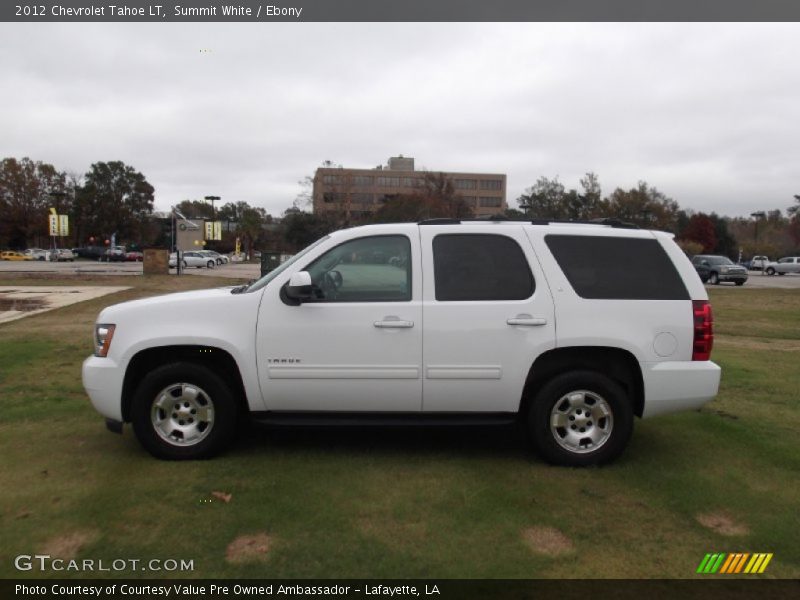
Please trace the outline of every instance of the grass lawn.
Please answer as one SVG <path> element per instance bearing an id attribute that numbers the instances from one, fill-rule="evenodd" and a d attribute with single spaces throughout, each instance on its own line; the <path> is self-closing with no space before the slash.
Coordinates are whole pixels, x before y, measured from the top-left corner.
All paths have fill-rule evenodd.
<path id="1" fill-rule="evenodd" d="M 718 336 L 713 358 L 724 367 L 720 397 L 701 411 L 637 422 L 630 448 L 616 464 L 596 469 L 550 468 L 529 452 L 522 436 L 508 430 L 426 431 L 271 431 L 246 429 L 234 450 L 211 462 L 171 463 L 154 460 L 140 448 L 128 426 L 121 437 L 108 432 L 81 389 L 80 364 L 92 350 L 91 327 L 97 312 L 108 303 L 170 291 L 231 284 L 231 280 L 164 277 L 81 278 L 81 285 L 134 285 L 133 289 L 0 326 L 0 578 L 55 576 L 59 573 L 16 572 L 12 560 L 19 554 L 47 553 L 81 559 L 192 559 L 195 571 L 168 575 L 192 577 L 381 577 L 492 578 L 691 577 L 706 552 L 774 552 L 774 557 L 763 577 L 800 578 L 800 542 L 795 528 L 800 502 L 800 294 L 793 290 L 712 289 Z M 76 284 L 74 279 L 34 279 L 4 275 L 0 284 Z M 228 503 L 212 493 L 231 494 Z M 118 576 L 145 575 L 123 570 Z"/>

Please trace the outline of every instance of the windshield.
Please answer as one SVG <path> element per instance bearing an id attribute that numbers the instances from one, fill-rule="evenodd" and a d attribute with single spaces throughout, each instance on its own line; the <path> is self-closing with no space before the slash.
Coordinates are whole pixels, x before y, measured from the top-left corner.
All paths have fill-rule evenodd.
<path id="1" fill-rule="evenodd" d="M 310 245 L 255 282 L 246 289 L 246 292 L 256 291 L 261 289 L 269 283 L 276 277 L 301 258 L 310 252 L 314 248 L 330 237 L 326 235 Z"/>
<path id="2" fill-rule="evenodd" d="M 706 259 L 710 265 L 732 265 L 734 264 L 730 259 L 726 257 L 715 256 L 711 256 Z"/>

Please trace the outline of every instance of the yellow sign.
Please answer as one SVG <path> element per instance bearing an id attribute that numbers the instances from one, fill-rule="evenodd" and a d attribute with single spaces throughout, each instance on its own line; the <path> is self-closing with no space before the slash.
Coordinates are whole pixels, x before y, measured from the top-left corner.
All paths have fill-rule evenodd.
<path id="1" fill-rule="evenodd" d="M 205 221 L 205 240 L 222 240 L 221 229 L 221 221 Z"/>
<path id="2" fill-rule="evenodd" d="M 51 214 L 48 216 L 49 220 L 49 236 L 55 236 L 59 235 L 59 222 L 57 214 Z"/>
<path id="3" fill-rule="evenodd" d="M 69 235 L 69 220 L 68 215 L 58 215 L 59 224 L 59 228 L 58 226 L 59 231 L 58 235 L 65 237 Z"/>

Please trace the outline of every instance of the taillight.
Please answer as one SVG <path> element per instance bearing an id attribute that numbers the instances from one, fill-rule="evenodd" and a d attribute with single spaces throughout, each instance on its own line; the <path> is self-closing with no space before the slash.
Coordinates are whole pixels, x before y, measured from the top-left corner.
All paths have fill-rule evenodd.
<path id="1" fill-rule="evenodd" d="M 694 326 L 692 361 L 709 361 L 713 345 L 713 317 L 711 305 L 708 300 L 692 300 Z"/>

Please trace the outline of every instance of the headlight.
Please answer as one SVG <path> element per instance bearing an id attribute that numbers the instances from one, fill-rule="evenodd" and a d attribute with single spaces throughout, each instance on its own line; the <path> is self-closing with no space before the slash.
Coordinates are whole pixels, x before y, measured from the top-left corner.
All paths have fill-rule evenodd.
<path id="1" fill-rule="evenodd" d="M 95 356 L 102 357 L 106 357 L 112 340 L 115 328 L 115 324 L 95 324 Z"/>

